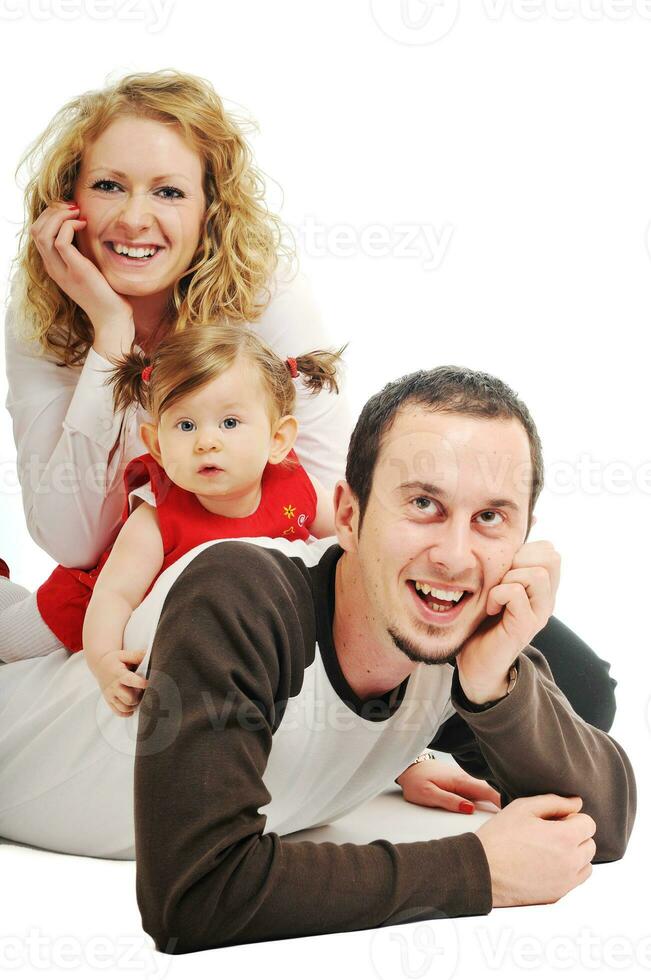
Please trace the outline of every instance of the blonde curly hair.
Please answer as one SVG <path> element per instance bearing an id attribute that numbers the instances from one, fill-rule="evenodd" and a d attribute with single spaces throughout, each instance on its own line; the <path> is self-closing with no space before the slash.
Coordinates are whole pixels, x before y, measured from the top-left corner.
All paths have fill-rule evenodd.
<path id="1" fill-rule="evenodd" d="M 134 115 L 178 126 L 187 141 L 202 158 L 204 169 L 203 187 L 207 202 L 201 237 L 189 268 L 174 282 L 166 315 L 177 333 L 192 323 L 245 323 L 257 320 L 270 300 L 269 282 L 282 254 L 292 263 L 295 250 L 285 242 L 286 229 L 264 203 L 265 182 L 255 165 L 244 132 L 250 122 L 227 112 L 209 80 L 168 68 L 154 72 L 129 74 L 103 89 L 84 93 L 62 107 L 21 158 L 15 176 L 26 164 L 31 174 L 25 189 L 25 219 L 15 263 L 23 274 L 21 308 L 42 348 L 70 366 L 82 362 L 94 340 L 93 327 L 86 313 L 51 280 L 28 229 L 49 205 L 72 198 L 85 146 L 97 138 L 117 117 Z"/>

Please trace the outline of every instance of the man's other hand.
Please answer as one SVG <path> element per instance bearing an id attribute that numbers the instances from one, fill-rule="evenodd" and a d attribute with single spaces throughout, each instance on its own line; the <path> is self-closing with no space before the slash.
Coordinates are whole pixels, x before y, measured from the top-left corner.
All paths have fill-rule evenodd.
<path id="1" fill-rule="evenodd" d="M 490 869 L 494 907 L 506 907 L 553 903 L 587 879 L 592 871 L 591 862 L 597 848 L 593 839 L 596 828 L 594 820 L 588 815 L 579 812 L 583 804 L 580 797 L 565 798 L 554 793 L 516 799 L 475 831 L 484 848 Z"/>

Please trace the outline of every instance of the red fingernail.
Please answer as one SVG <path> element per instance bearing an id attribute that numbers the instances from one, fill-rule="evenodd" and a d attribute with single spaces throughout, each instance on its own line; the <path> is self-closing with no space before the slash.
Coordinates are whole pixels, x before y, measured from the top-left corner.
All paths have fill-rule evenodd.
<path id="1" fill-rule="evenodd" d="M 463 801 L 459 805 L 459 812 L 465 813 L 469 814 L 474 812 L 474 806 L 472 803 Z"/>

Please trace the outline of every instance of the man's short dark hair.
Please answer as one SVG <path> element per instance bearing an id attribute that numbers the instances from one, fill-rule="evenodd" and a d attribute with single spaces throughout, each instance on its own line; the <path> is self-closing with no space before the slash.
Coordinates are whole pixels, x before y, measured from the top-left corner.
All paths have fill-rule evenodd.
<path id="1" fill-rule="evenodd" d="M 476 418 L 515 419 L 521 423 L 529 439 L 532 469 L 527 534 L 530 528 L 534 507 L 543 485 L 544 475 L 541 442 L 534 422 L 526 406 L 509 386 L 494 376 L 462 367 L 448 365 L 437 367 L 428 371 L 421 370 L 392 381 L 369 399 L 362 410 L 350 440 L 346 468 L 346 479 L 359 504 L 359 531 L 370 496 L 374 473 L 383 438 L 391 427 L 399 411 L 406 407 L 419 406 L 438 412 L 461 414 Z"/>

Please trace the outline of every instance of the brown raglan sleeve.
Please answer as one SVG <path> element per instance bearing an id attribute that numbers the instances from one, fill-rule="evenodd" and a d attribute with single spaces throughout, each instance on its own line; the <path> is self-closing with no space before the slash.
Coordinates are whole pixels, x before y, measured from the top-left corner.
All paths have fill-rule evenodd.
<path id="1" fill-rule="evenodd" d="M 451 743 L 445 746 L 465 769 L 485 778 L 500 791 L 503 806 L 515 798 L 550 793 L 566 796 L 579 795 L 583 801 L 582 811 L 592 816 L 596 824 L 595 841 L 597 848 L 593 863 L 613 861 L 623 857 L 632 830 L 636 811 L 636 784 L 631 763 L 623 749 L 611 736 L 584 721 L 573 709 L 566 697 L 557 686 L 545 656 L 529 645 L 517 659 L 518 677 L 512 692 L 491 707 L 481 710 L 473 709 L 463 693 L 456 666 L 452 683 L 452 705 L 471 729 L 476 745 L 474 754 L 467 738 L 458 748 Z M 481 772 L 483 762 L 488 771 Z"/>
<path id="2" fill-rule="evenodd" d="M 473 832 L 438 840 L 395 844 L 380 839 L 364 845 L 286 841 L 265 829 L 265 816 L 258 812 L 270 799 L 263 777 L 273 738 L 287 700 L 300 692 L 305 666 L 313 660 L 316 640 L 313 596 L 304 568 L 279 552 L 242 542 L 223 542 L 206 549 L 182 572 L 167 595 L 151 652 L 149 682 L 141 701 L 135 767 L 135 810 L 137 897 L 143 924 L 161 952 L 182 953 L 239 943 L 361 929 L 428 918 L 486 914 L 492 907 L 490 871 L 482 844 Z"/>

